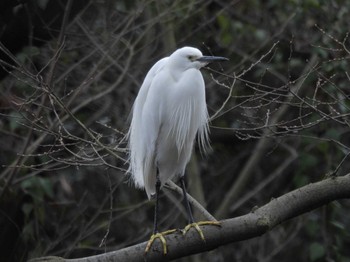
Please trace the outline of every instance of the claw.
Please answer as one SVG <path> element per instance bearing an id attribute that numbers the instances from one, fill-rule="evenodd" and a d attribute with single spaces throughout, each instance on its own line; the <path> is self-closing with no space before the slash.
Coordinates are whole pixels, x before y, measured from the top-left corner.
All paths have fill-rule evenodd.
<path id="1" fill-rule="evenodd" d="M 196 222 L 189 224 L 185 227 L 183 231 L 183 235 L 185 235 L 192 227 L 195 228 L 198 233 L 203 241 L 205 242 L 205 238 L 203 233 L 199 226 L 204 225 L 212 225 L 221 227 L 221 226 L 220 222 L 216 221 L 199 221 L 201 222 Z"/>
<path id="2" fill-rule="evenodd" d="M 149 240 L 145 249 L 145 254 L 147 254 L 153 243 L 157 238 L 161 241 L 163 248 L 163 254 L 166 255 L 167 253 L 167 247 L 166 240 L 164 236 L 172 233 L 176 231 L 176 229 L 171 229 L 173 230 L 169 230 L 159 233 L 152 234 L 150 239 Z"/>

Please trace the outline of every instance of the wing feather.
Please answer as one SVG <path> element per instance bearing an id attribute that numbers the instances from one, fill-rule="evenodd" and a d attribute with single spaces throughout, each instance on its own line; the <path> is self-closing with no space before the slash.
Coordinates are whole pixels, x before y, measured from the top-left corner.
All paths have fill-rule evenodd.
<path id="1" fill-rule="evenodd" d="M 154 151 L 156 135 L 158 135 L 159 123 L 153 119 L 154 123 L 153 127 L 157 133 L 151 132 L 146 132 L 150 125 L 149 122 L 153 120 L 148 118 L 155 118 L 155 114 L 146 110 L 147 98 L 149 95 L 152 84 L 155 77 L 162 69 L 165 63 L 168 58 L 163 58 L 156 63 L 150 70 L 146 76 L 144 81 L 140 89 L 137 97 L 134 103 L 132 113 L 132 119 L 128 135 L 130 153 L 129 154 L 129 163 L 130 163 L 128 171 L 136 187 L 144 188 L 146 184 L 148 188 L 153 182 L 149 175 L 156 172 L 154 164 L 155 150 Z M 154 136 L 155 138 L 153 138 L 149 136 Z"/>

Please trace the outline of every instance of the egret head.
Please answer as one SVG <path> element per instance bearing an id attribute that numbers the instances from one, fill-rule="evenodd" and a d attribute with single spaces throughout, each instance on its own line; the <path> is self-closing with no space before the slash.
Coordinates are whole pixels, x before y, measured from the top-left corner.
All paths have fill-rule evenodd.
<path id="1" fill-rule="evenodd" d="M 170 57 L 172 64 L 179 68 L 186 70 L 187 69 L 191 68 L 195 68 L 199 69 L 204 66 L 205 66 L 209 63 L 219 61 L 227 61 L 228 59 L 223 57 L 211 56 L 203 56 L 201 51 L 199 49 L 191 47 L 182 47 L 184 48 L 177 49 Z"/>

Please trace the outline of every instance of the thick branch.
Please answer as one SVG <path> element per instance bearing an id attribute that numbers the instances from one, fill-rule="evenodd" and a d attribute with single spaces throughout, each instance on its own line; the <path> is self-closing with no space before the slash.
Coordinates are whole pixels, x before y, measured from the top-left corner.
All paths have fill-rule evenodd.
<path id="1" fill-rule="evenodd" d="M 168 253 L 165 257 L 162 252 L 162 247 L 158 241 L 154 242 L 150 252 L 145 257 L 144 252 L 146 242 L 115 251 L 89 257 L 77 259 L 64 259 L 56 257 L 51 257 L 52 261 L 47 259 L 45 261 L 94 262 L 121 261 L 167 261 L 186 256 L 211 250 L 225 244 L 252 238 L 262 235 L 286 220 L 290 219 L 317 208 L 330 202 L 339 199 L 350 198 L 350 174 L 340 177 L 331 177 L 321 181 L 307 185 L 286 194 L 271 201 L 265 205 L 247 214 L 242 216 L 221 221 L 221 227 L 211 226 L 202 226 L 203 232 L 206 238 L 205 243 L 200 239 L 197 232 L 192 230 L 184 237 L 180 231 L 166 236 L 168 247 Z M 33 261 L 44 261 L 34 259 Z"/>

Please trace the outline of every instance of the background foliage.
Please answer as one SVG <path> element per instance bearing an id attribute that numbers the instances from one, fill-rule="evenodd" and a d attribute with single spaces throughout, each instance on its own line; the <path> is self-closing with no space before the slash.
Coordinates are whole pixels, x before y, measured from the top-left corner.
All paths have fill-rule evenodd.
<path id="1" fill-rule="evenodd" d="M 207 100 L 211 121 L 212 151 L 205 157 L 195 154 L 188 167 L 189 192 L 219 219 L 244 214 L 278 196 L 308 183 L 320 180 L 329 174 L 343 175 L 349 172 L 349 88 L 349 2 L 338 0 L 239 1 L 201 0 L 154 1 L 150 0 L 118 1 L 68 1 L 3 1 L 0 63 L 1 67 L 0 174 L 1 199 L 0 214 L 2 257 L 9 261 L 21 261 L 34 257 L 49 255 L 80 257 L 117 249 L 148 239 L 152 231 L 153 203 L 146 200 L 145 192 L 130 187 L 125 172 L 127 168 L 124 136 L 128 129 L 128 117 L 134 99 L 146 73 L 154 62 L 184 45 L 197 46 L 203 53 L 228 57 L 231 61 L 203 70 L 207 85 Z M 259 238 L 222 247 L 211 252 L 182 260 L 191 261 L 349 261 L 349 200 L 336 202 L 286 223 Z M 175 192 L 164 189 L 161 205 L 161 228 L 183 228 L 186 222 L 183 208 Z"/>

